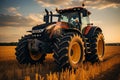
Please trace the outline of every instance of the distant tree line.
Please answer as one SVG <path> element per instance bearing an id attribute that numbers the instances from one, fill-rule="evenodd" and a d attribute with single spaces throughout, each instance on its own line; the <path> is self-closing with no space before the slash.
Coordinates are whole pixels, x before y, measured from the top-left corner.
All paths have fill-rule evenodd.
<path id="1" fill-rule="evenodd" d="M 120 46 L 120 43 L 107 43 L 104 45 L 109 46 Z"/>
<path id="2" fill-rule="evenodd" d="M 16 46 L 17 44 L 17 42 L 12 42 L 8 43 L 0 43 L 0 46 Z"/>

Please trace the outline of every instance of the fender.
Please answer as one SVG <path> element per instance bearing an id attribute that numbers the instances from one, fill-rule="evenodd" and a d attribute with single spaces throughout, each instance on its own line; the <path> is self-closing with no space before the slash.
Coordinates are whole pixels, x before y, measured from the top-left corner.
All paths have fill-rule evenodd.
<path id="1" fill-rule="evenodd" d="M 96 31 L 98 30 L 102 32 L 101 28 L 100 28 L 96 26 L 88 26 L 84 28 L 83 27 L 82 33 L 85 37 L 89 37 L 93 36 Z"/>
<path id="2" fill-rule="evenodd" d="M 63 29 L 64 32 L 75 32 L 81 35 L 82 34 L 81 31 L 75 28 L 71 29 L 73 28 L 68 28 L 70 29 Z"/>

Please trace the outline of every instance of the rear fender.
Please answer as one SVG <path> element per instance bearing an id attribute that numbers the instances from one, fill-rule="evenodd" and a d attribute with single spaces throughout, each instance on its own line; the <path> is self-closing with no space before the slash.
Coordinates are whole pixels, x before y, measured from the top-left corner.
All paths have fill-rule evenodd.
<path id="1" fill-rule="evenodd" d="M 69 28 L 71 29 L 63 29 L 64 34 L 65 33 L 70 32 L 77 33 L 81 35 L 82 35 L 81 31 L 77 29 L 73 29 Z"/>
<path id="2" fill-rule="evenodd" d="M 76 33 L 80 35 L 81 35 L 82 39 L 83 37 L 83 36 L 80 30 L 76 29 L 69 28 L 69 29 L 62 28 L 58 30 L 57 29 L 57 33 L 56 31 L 52 36 L 52 38 L 56 38 L 60 36 L 64 33 L 66 33 L 71 32 Z M 60 31 L 59 32 L 59 30 L 60 30 Z"/>
<path id="3" fill-rule="evenodd" d="M 83 28 L 82 33 L 85 37 L 90 37 L 94 35 L 96 31 L 98 31 L 102 32 L 101 28 L 100 28 L 96 26 L 91 26 Z"/>

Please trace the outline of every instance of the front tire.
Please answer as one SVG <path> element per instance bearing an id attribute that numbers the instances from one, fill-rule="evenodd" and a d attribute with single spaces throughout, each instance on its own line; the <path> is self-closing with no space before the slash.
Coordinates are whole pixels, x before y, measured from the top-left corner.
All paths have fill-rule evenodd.
<path id="1" fill-rule="evenodd" d="M 54 44 L 54 53 L 53 58 L 54 56 L 55 61 L 60 69 L 63 68 L 72 68 L 76 69 L 77 68 L 82 64 L 83 60 L 84 52 L 84 48 L 83 44 L 82 37 L 80 34 L 68 32 L 69 33 L 64 33 L 61 38 L 57 38 L 55 43 Z"/>
<path id="2" fill-rule="evenodd" d="M 22 37 L 21 41 L 20 39 L 19 41 L 16 48 L 16 54 L 15 52 L 16 58 L 20 64 L 26 64 L 30 63 L 31 64 L 42 63 L 43 61 L 44 59 L 45 61 L 45 54 L 41 55 L 40 59 L 36 59 L 36 60 L 31 57 L 30 52 L 28 48 L 28 40 L 32 38 L 32 36 L 31 35 L 27 35 L 27 36 Z"/>

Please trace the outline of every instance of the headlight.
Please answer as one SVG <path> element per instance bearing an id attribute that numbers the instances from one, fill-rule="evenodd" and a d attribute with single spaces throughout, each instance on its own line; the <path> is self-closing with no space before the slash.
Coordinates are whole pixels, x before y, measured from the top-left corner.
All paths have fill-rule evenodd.
<path id="1" fill-rule="evenodd" d="M 41 33 L 45 30 L 44 29 L 41 29 L 37 30 L 32 30 L 32 33 Z"/>

